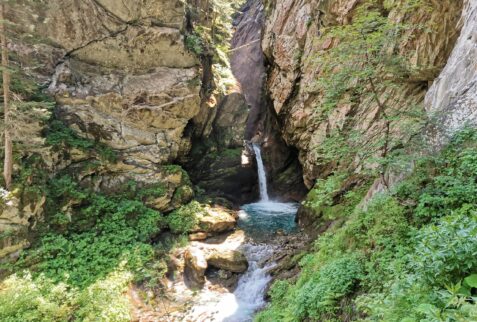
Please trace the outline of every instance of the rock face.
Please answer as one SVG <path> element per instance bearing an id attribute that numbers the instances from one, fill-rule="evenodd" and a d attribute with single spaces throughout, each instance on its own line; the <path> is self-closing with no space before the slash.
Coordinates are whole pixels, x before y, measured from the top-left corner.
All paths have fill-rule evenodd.
<path id="1" fill-rule="evenodd" d="M 45 5 L 22 1 L 12 4 L 9 11 L 11 21 L 22 22 L 25 35 L 31 34 L 40 39 L 41 45 L 35 45 L 32 51 L 30 45 L 21 43 L 13 48 L 23 56 L 41 56 L 41 63 L 49 58 L 49 67 L 39 71 L 43 80 L 50 83 L 49 90 L 55 97 L 58 104 L 56 111 L 57 116 L 82 136 L 105 143 L 121 153 L 126 163 L 141 166 L 169 163 L 187 154 L 191 146 L 190 139 L 184 135 L 185 126 L 200 112 L 200 84 L 199 61 L 185 46 L 181 30 L 184 20 L 185 8 L 183 2 L 178 0 L 144 1 L 140 5 L 133 1 L 114 2 L 108 0 L 81 2 L 69 1 L 50 1 Z"/>
<path id="2" fill-rule="evenodd" d="M 231 92 L 219 100 L 217 107 L 210 110 L 214 115 L 207 129 L 193 140 L 193 146 L 185 166 L 191 176 L 192 181 L 208 195 L 227 198 L 238 205 L 253 200 L 254 196 L 253 187 L 257 180 L 256 173 L 244 150 L 244 134 L 249 112 L 249 106 L 240 92 Z"/>
<path id="3" fill-rule="evenodd" d="M 263 91 L 266 74 L 264 58 L 260 43 L 261 35 L 261 30 L 264 22 L 262 1 L 255 1 L 249 0 L 243 7 L 239 16 L 235 19 L 234 24 L 236 28 L 232 41 L 233 50 L 230 63 L 234 75 L 240 83 L 242 92 L 251 108 L 250 115 L 246 128 L 245 139 L 249 140 L 254 136 L 257 129 L 257 124 L 262 116 L 266 111 L 266 102 Z"/>
<path id="4" fill-rule="evenodd" d="M 152 67 L 154 71 L 147 74 L 133 75 L 116 70 L 110 70 L 76 61 L 70 61 L 59 68 L 49 89 L 56 94 L 58 104 L 57 117 L 63 120 L 80 135 L 106 144 L 120 152 L 126 162 L 142 165 L 168 163 L 187 153 L 190 147 L 190 141 L 182 136 L 188 121 L 199 112 L 199 87 L 193 84 L 197 74 L 196 68 L 182 69 L 163 67 Z"/>
<path id="5" fill-rule="evenodd" d="M 25 204 L 17 197 L 2 189 L 1 194 L 0 235 L 0 259 L 1 259 L 7 256 L 16 256 L 18 252 L 25 247 L 29 246 L 30 242 L 28 238 L 29 229 L 31 224 L 30 222 L 35 223 L 43 214 L 43 207 L 47 198 L 43 196 L 35 202 Z"/>
<path id="6" fill-rule="evenodd" d="M 185 46 L 182 32 L 185 14 L 185 3 L 179 0 L 141 1 L 118 1 L 103 0 L 91 1 L 53 1 L 42 3 L 31 1 L 15 1 L 7 4 L 7 18 L 15 23 L 15 31 L 23 36 L 8 45 L 19 66 L 27 67 L 27 75 L 43 85 L 56 100 L 55 116 L 82 137 L 101 143 L 113 149 L 118 158 L 113 162 L 97 162 L 98 156 L 91 152 L 72 149 L 57 152 L 43 146 L 41 125 L 37 131 L 38 146 L 42 146 L 41 157 L 48 166 L 45 170 L 52 175 L 61 170 L 70 173 L 80 184 L 105 193 L 117 193 L 130 181 L 135 181 L 138 188 L 155 188 L 164 192 L 143 201 L 149 206 L 164 212 L 170 211 L 191 199 L 194 193 L 186 172 L 165 166 L 187 156 L 191 147 L 191 136 L 185 129 L 199 113 L 201 108 L 200 87 L 201 72 L 199 60 Z M 4 209 L 1 220 L 1 233 L 8 232 L 9 236 L 2 237 L 0 247 L 11 252 L 23 247 L 25 238 L 41 217 L 43 201 L 29 205 L 20 203 Z M 87 165 L 92 161 L 97 165 L 93 169 Z"/>
<path id="7" fill-rule="evenodd" d="M 350 104 L 339 104 L 332 113 L 326 114 L 322 107 L 324 93 L 317 90 L 317 81 L 322 73 L 322 66 L 314 59 L 334 45 L 333 40 L 322 37 L 322 28 L 351 23 L 359 1 L 349 0 L 332 1 L 288 0 L 286 1 L 266 1 L 267 20 L 263 35 L 262 46 L 269 65 L 267 84 L 282 133 L 287 144 L 297 148 L 300 162 L 303 167 L 304 182 L 309 188 L 313 186 L 317 178 L 325 177 L 335 170 L 338 163 L 350 164 L 354 160 L 336 160 L 336 162 L 325 162 L 317 149 L 333 131 L 345 129 L 350 133 L 363 133 L 363 142 L 384 130 L 384 123 L 382 119 L 374 117 L 377 112 L 377 105 L 364 98 Z M 399 85 L 399 89 L 390 89 L 386 94 L 393 108 L 415 106 L 423 102 L 428 83 L 434 80 L 444 65 L 452 49 L 459 32 L 458 22 L 462 8 L 462 1 L 433 1 L 430 8 L 417 8 L 405 16 L 399 9 L 399 1 L 394 1 L 388 15 L 389 19 L 406 22 L 414 26 L 424 23 L 432 29 L 428 33 L 417 27 L 407 30 L 403 41 L 399 46 L 400 55 L 405 58 L 412 68 L 412 72 L 408 80 Z M 407 139 L 405 133 L 401 133 L 403 141 Z"/>
<path id="8" fill-rule="evenodd" d="M 435 118 L 427 136 L 434 148 L 438 148 L 447 142 L 450 136 L 465 125 L 470 125 L 477 126 L 477 45 L 477 1 L 467 0 L 465 3 L 462 18 L 463 25 L 461 33 L 453 50 L 447 64 L 439 76 L 434 82 L 426 95 L 425 102 L 427 111 Z"/>
<path id="9" fill-rule="evenodd" d="M 243 7 L 240 13 L 234 22 L 236 29 L 232 40 L 233 52 L 231 59 L 232 71 L 240 84 L 241 90 L 251 108 L 247 122 L 245 134 L 245 139 L 250 140 L 254 139 L 265 143 L 262 148 L 269 181 L 270 192 L 271 196 L 288 199 L 301 200 L 307 191 L 303 184 L 301 167 L 297 160 L 297 155 L 294 150 L 289 148 L 280 135 L 280 126 L 277 120 L 275 111 L 272 109 L 266 93 L 265 82 L 267 74 L 265 67 L 265 57 L 262 51 L 260 40 L 262 36 L 262 28 L 265 22 L 263 1 L 249 0 Z"/>

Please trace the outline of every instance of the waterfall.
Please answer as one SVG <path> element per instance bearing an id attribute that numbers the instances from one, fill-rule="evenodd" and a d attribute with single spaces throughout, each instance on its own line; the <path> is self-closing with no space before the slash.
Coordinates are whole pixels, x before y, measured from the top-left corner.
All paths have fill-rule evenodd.
<path id="1" fill-rule="evenodd" d="M 266 174 L 261 154 L 261 151 L 260 146 L 254 143 L 253 145 L 253 149 L 255 153 L 257 164 L 259 181 L 260 195 L 261 201 L 269 201 L 269 198 L 267 188 L 267 183 Z"/>

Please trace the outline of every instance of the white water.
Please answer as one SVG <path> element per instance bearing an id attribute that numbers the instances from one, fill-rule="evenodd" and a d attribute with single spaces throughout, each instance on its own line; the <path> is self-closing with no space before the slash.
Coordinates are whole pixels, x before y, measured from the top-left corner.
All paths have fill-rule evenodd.
<path id="1" fill-rule="evenodd" d="M 255 153 L 258 171 L 259 182 L 260 192 L 261 201 L 269 201 L 269 199 L 267 187 L 267 180 L 264 165 L 261 154 L 261 150 L 259 146 L 256 143 L 252 144 Z"/>
<path id="2" fill-rule="evenodd" d="M 266 287 L 271 279 L 268 270 L 273 267 L 273 263 L 264 266 L 260 265 L 261 261 L 270 257 L 276 249 L 276 246 L 262 244 L 250 243 L 243 244 L 239 249 L 247 256 L 249 264 L 249 268 L 240 278 L 236 290 L 232 293 L 226 293 L 208 289 L 208 285 L 195 297 L 192 309 L 183 317 L 182 321 L 206 322 L 248 322 L 252 321 L 254 313 L 266 304 L 264 298 Z"/>
<path id="3" fill-rule="evenodd" d="M 237 287 L 233 293 L 226 293 L 215 290 L 207 284 L 202 291 L 198 293 L 193 301 L 193 306 L 182 319 L 182 321 L 206 322 L 250 322 L 257 311 L 264 307 L 266 303 L 264 299 L 266 289 L 271 280 L 269 270 L 276 264 L 272 263 L 265 264 L 280 246 L 276 243 L 255 242 L 259 240 L 269 241 L 272 235 L 278 230 L 292 232 L 295 226 L 294 218 L 298 208 L 298 204 L 290 203 L 282 203 L 270 201 L 267 190 L 266 174 L 261 155 L 261 151 L 259 145 L 253 144 L 257 162 L 261 200 L 257 203 L 243 205 L 239 214 L 239 227 L 245 231 L 249 240 L 232 246 L 245 254 L 249 263 L 248 269 L 239 279 Z"/>

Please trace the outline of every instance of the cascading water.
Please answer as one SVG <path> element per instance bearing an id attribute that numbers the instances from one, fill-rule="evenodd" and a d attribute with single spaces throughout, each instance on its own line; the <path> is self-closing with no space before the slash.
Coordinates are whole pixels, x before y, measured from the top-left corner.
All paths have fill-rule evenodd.
<path id="1" fill-rule="evenodd" d="M 262 159 L 260 146 L 254 143 L 252 145 L 255 155 L 257 164 L 259 183 L 261 201 L 267 202 L 269 199 L 267 185 L 267 181 L 265 169 L 264 164 Z"/>
<path id="2" fill-rule="evenodd" d="M 280 247 L 273 235 L 279 230 L 290 234 L 295 228 L 295 223 L 294 219 L 298 208 L 298 204 L 292 203 L 282 203 L 269 200 L 267 189 L 265 168 L 262 160 L 260 147 L 254 143 L 253 147 L 257 160 L 257 164 L 260 187 L 261 200 L 256 203 L 243 205 L 239 213 L 239 228 L 243 229 L 247 237 L 244 242 L 233 245 L 233 248 L 242 251 L 247 258 L 249 265 L 248 269 L 239 279 L 237 287 L 233 293 L 220 293 L 206 286 L 197 296 L 191 309 L 185 317 L 183 316 L 182 321 L 211 322 L 247 322 L 252 321 L 254 314 L 266 304 L 264 297 L 267 286 L 271 280 L 269 270 L 276 264 L 267 261 Z"/>

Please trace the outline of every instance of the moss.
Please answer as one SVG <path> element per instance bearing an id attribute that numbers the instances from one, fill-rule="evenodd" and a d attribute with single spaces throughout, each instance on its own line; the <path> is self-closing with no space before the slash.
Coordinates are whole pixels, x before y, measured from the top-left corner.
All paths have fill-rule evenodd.
<path id="1" fill-rule="evenodd" d="M 193 198 L 194 194 L 194 190 L 188 185 L 183 185 L 176 189 L 176 190 L 173 195 L 172 203 L 175 204 L 182 204 L 185 202 L 189 201 Z"/>
<path id="2" fill-rule="evenodd" d="M 220 152 L 220 157 L 233 158 L 231 159 L 240 158 L 242 154 L 242 148 L 237 148 L 233 149 L 226 149 Z"/>

